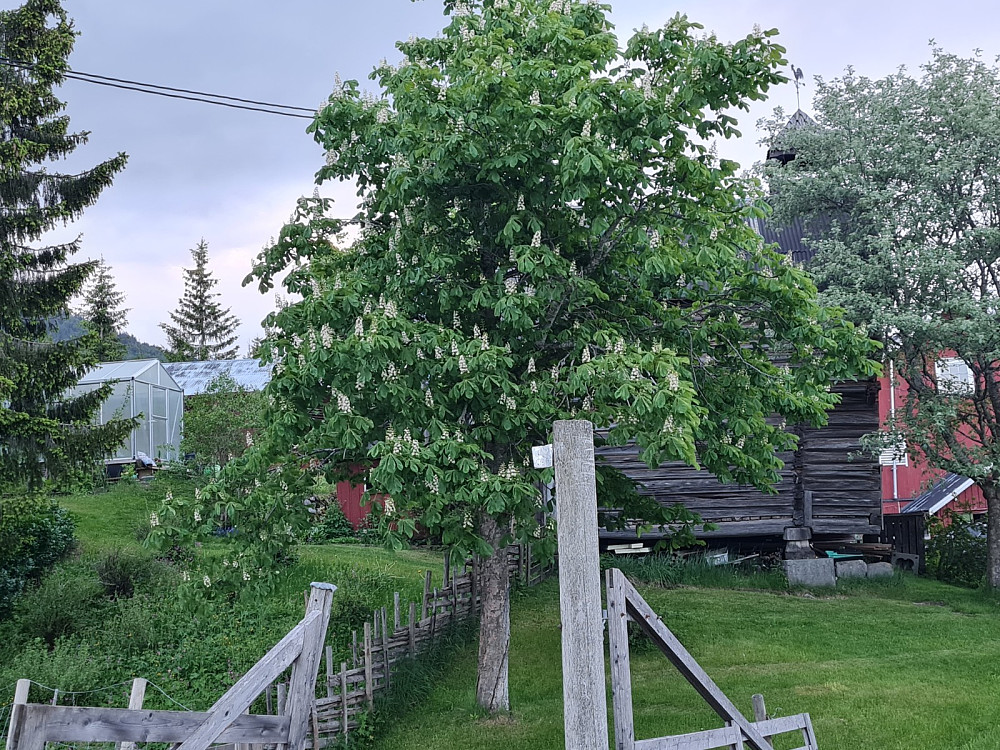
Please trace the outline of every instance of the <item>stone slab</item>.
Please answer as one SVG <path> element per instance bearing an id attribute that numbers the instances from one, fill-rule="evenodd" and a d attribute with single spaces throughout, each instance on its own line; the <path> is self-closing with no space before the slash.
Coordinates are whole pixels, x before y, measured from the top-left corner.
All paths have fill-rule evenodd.
<path id="1" fill-rule="evenodd" d="M 836 561 L 836 575 L 838 579 L 843 578 L 866 578 L 868 574 L 868 565 L 862 560 L 843 560 L 841 561 Z"/>
<path id="2" fill-rule="evenodd" d="M 894 570 L 891 563 L 883 562 L 876 562 L 867 565 L 867 578 L 879 578 L 892 577 L 894 574 Z"/>
<path id="3" fill-rule="evenodd" d="M 790 584 L 812 587 L 835 587 L 836 583 L 835 566 L 835 560 L 828 558 L 817 558 L 810 560 L 787 560 L 783 561 L 784 570 Z"/>
<path id="4" fill-rule="evenodd" d="M 801 541 L 811 539 L 811 529 L 807 527 L 786 527 L 784 530 L 784 540 L 789 541 Z"/>

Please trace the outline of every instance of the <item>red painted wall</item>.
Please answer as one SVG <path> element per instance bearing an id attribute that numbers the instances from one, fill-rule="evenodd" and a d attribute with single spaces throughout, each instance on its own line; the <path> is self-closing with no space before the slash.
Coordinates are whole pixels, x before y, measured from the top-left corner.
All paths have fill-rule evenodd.
<path id="1" fill-rule="evenodd" d="M 897 513 L 902 511 L 910 502 L 939 481 L 946 474 L 943 470 L 930 466 L 925 460 L 909 455 L 907 465 L 881 467 L 883 513 Z M 894 391 L 896 409 L 903 408 L 907 391 L 907 384 L 897 377 L 893 389 L 888 373 L 888 366 L 885 375 L 880 379 L 879 404 L 879 419 L 884 425 L 890 414 L 891 397 Z M 986 504 L 980 489 L 974 485 L 960 495 L 951 506 L 975 512 L 985 511 Z M 950 356 L 946 353 L 941 356 Z"/>

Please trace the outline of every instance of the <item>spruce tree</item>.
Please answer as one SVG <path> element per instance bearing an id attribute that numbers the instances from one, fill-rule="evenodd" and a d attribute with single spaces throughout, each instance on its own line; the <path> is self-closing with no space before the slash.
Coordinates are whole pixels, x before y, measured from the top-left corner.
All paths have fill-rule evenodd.
<path id="1" fill-rule="evenodd" d="M 169 314 L 174 325 L 164 323 L 160 326 L 168 336 L 168 355 L 173 361 L 193 360 L 234 359 L 238 352 L 236 329 L 240 322 L 228 309 L 223 309 L 217 300 L 222 295 L 212 290 L 218 282 L 208 269 L 207 243 L 202 239 L 191 252 L 195 265 L 193 269 L 184 269 L 184 293 L 179 302 L 176 310 Z"/>
<path id="2" fill-rule="evenodd" d="M 29 0 L 18 9 L 0 12 L 0 56 L 7 62 L 0 67 L 0 504 L 0 568 L 7 556 L 18 554 L 17 527 L 39 510 L 38 497 L 46 477 L 58 478 L 114 450 L 132 427 L 132 421 L 117 421 L 97 427 L 90 420 L 110 389 L 100 389 L 78 397 L 66 397 L 68 391 L 95 362 L 92 334 L 56 344 L 48 338 L 47 323 L 52 317 L 68 314 L 68 300 L 78 293 L 96 266 L 94 262 L 70 263 L 71 256 L 78 250 L 79 240 L 53 246 L 35 246 L 48 229 L 79 217 L 124 166 L 127 158 L 123 153 L 76 174 L 63 174 L 42 165 L 64 158 L 87 140 L 87 132 L 70 133 L 69 120 L 52 89 L 63 81 L 76 33 L 58 0 Z"/>
<path id="3" fill-rule="evenodd" d="M 85 291 L 81 313 L 85 326 L 96 338 L 94 345 L 94 353 L 99 361 L 116 361 L 125 358 L 127 351 L 119 336 L 127 320 L 128 309 L 122 307 L 125 296 L 116 286 L 110 267 L 102 259 L 97 264 L 90 284 Z"/>

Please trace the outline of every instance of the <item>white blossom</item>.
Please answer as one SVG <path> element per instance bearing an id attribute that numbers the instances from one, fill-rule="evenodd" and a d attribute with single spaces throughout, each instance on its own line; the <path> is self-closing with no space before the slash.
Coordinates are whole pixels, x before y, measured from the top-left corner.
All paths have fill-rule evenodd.
<path id="1" fill-rule="evenodd" d="M 615 354 L 620 354 L 624 353 L 625 349 L 625 344 L 624 339 L 620 338 L 616 341 L 613 350 Z"/>
<path id="2" fill-rule="evenodd" d="M 516 209 L 518 211 L 525 211 L 525 200 L 523 194 L 519 195 L 517 204 Z"/>
<path id="3" fill-rule="evenodd" d="M 541 244 L 541 231 L 536 231 L 533 236 L 531 243 L 531 248 L 539 248 Z"/>
<path id="4" fill-rule="evenodd" d="M 585 345 L 582 351 L 581 356 L 581 362 L 586 363 L 591 361 L 591 357 L 589 347 Z"/>
<path id="5" fill-rule="evenodd" d="M 157 513 L 153 511 L 150 515 L 150 527 L 156 527 L 160 525 L 160 521 Z"/>
<path id="6" fill-rule="evenodd" d="M 433 407 L 434 403 L 433 396 L 431 390 L 428 388 L 425 392 L 425 398 L 424 396 L 425 404 L 429 407 Z"/>
<path id="7" fill-rule="evenodd" d="M 181 576 L 181 580 L 185 582 L 191 581 L 190 580 L 191 576 L 189 571 L 182 571 Z"/>
<path id="8" fill-rule="evenodd" d="M 206 574 L 203 578 L 203 583 L 206 588 L 211 586 L 211 580 L 209 576 Z"/>
<path id="9" fill-rule="evenodd" d="M 591 121 L 587 120 L 584 124 L 581 131 L 581 135 L 584 137 L 591 137 Z"/>
<path id="10" fill-rule="evenodd" d="M 465 374 L 469 373 L 469 369 L 464 355 L 460 355 L 459 358 L 458 365 L 460 373 Z"/>
<path id="11" fill-rule="evenodd" d="M 199 510 L 195 510 L 193 515 L 195 523 L 200 523 L 202 520 L 202 518 Z"/>
<path id="12" fill-rule="evenodd" d="M 642 379 L 640 371 L 638 367 L 633 367 L 631 371 L 630 380 L 634 381 L 638 381 Z"/>
<path id="13" fill-rule="evenodd" d="M 358 317 L 355 322 L 354 333 L 356 337 L 361 338 L 364 336 L 364 323 L 362 317 Z"/>
<path id="14" fill-rule="evenodd" d="M 457 341 L 453 339 L 451 342 L 451 352 L 453 356 L 458 356 L 460 352 L 458 346 Z"/>
<path id="15" fill-rule="evenodd" d="M 245 434 L 245 442 L 247 447 L 253 446 L 254 442 L 252 433 L 248 430 Z"/>
<path id="16" fill-rule="evenodd" d="M 539 106 L 541 104 L 540 99 L 540 94 L 536 89 L 531 95 L 529 100 L 531 105 L 535 106 Z"/>
<path id="17" fill-rule="evenodd" d="M 670 371 L 667 376 L 668 389 L 672 391 L 677 391 L 679 387 L 679 374 L 675 371 Z"/>
<path id="18" fill-rule="evenodd" d="M 504 289 L 507 294 L 512 294 L 516 293 L 517 289 L 517 281 L 514 277 L 509 277 L 504 279 Z"/>
<path id="19" fill-rule="evenodd" d="M 245 569 L 243 570 L 242 577 L 243 581 L 249 581 L 251 577 L 249 571 Z"/>

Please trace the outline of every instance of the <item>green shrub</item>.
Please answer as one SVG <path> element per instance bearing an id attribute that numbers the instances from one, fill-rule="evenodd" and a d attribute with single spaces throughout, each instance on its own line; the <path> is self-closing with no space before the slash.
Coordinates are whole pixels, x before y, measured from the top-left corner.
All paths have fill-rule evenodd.
<path id="1" fill-rule="evenodd" d="M 312 526 L 307 537 L 310 543 L 349 542 L 357 541 L 357 535 L 353 526 L 347 518 L 334 496 L 327 505 L 322 514 Z"/>
<path id="2" fill-rule="evenodd" d="M 926 562 L 928 574 L 941 580 L 958 585 L 974 588 L 982 585 L 985 578 L 987 547 L 986 522 L 973 520 L 971 515 L 946 511 L 941 519 L 932 517 L 927 525 L 931 536 L 926 547 Z"/>
<path id="3" fill-rule="evenodd" d="M 94 569 L 101 584 L 104 588 L 106 594 L 112 598 L 131 598 L 138 587 L 150 582 L 164 565 L 147 556 L 124 549 L 114 549 L 104 554 L 94 565 Z"/>
<path id="4" fill-rule="evenodd" d="M 38 577 L 69 552 L 74 546 L 74 524 L 68 512 L 53 503 L 49 505 L 39 514 L 24 522 L 6 529 L 0 539 L 0 618 L 9 613 L 16 596 L 23 590 L 29 581 Z"/>
<path id="5" fill-rule="evenodd" d="M 16 626 L 22 635 L 28 639 L 40 639 L 50 647 L 54 646 L 57 639 L 81 631 L 96 617 L 97 603 L 102 594 L 102 587 L 89 570 L 63 566 L 44 579 L 38 587 L 23 591 L 15 600 L 13 616 Z"/>

